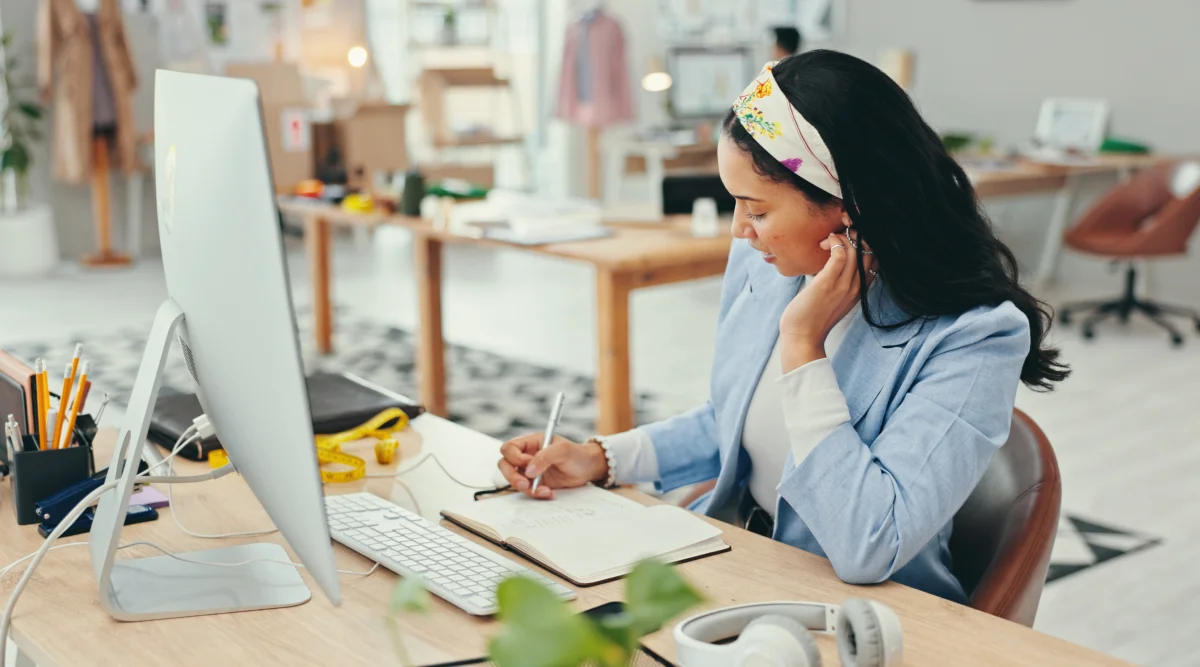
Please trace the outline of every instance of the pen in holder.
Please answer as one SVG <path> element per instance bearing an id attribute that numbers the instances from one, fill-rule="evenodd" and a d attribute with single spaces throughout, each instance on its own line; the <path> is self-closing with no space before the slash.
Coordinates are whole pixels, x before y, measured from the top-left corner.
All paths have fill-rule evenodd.
<path id="1" fill-rule="evenodd" d="M 27 434 L 22 437 L 21 452 L 14 451 L 10 465 L 15 513 L 19 525 L 35 524 L 41 522 L 34 508 L 37 502 L 89 477 L 94 473 L 92 445 L 91 441 L 96 431 L 96 424 L 89 415 L 80 415 L 77 420 L 72 446 L 64 448 L 40 450 L 37 436 Z"/>

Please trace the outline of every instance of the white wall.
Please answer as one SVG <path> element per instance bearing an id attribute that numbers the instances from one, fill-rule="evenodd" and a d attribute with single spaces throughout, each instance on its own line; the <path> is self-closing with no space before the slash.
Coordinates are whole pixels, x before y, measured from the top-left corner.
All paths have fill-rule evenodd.
<path id="1" fill-rule="evenodd" d="M 1154 0 L 1146 3 L 1123 0 L 926 0 L 899 3 L 891 0 L 849 0 L 849 29 L 842 46 L 854 55 L 873 60 L 886 48 L 910 48 L 916 52 L 914 96 L 934 127 L 987 130 L 1003 142 L 1019 141 L 1030 135 L 1041 99 L 1050 96 L 1093 96 L 1107 98 L 1113 105 L 1112 134 L 1147 141 L 1164 152 L 1200 152 L 1200 37 L 1200 3 L 1195 0 Z"/>
<path id="2" fill-rule="evenodd" d="M 1050 96 L 1094 96 L 1108 99 L 1112 106 L 1111 135 L 1143 142 L 1164 153 L 1200 155 L 1200 38 L 1200 3 L 1196 0 L 1157 0 L 1135 3 L 1124 0 L 848 0 L 845 35 L 822 46 L 842 50 L 876 63 L 886 49 L 909 48 L 916 56 L 913 97 L 927 120 L 938 130 L 966 130 L 990 134 L 1000 146 L 1019 144 L 1031 136 L 1041 100 Z M 1037 259 L 1053 204 L 1049 196 L 988 202 L 988 209 L 1003 235 L 1027 266 Z M 606 6 L 625 26 L 632 81 L 637 82 L 650 56 L 664 53 L 656 32 L 657 4 L 646 0 L 608 0 Z M 1200 305 L 1200 263 L 1189 258 L 1155 264 L 1153 290 L 1163 298 Z M 1107 272 L 1105 264 L 1067 253 L 1060 272 L 1063 293 L 1116 293 L 1120 279 Z M 637 89 L 640 120 L 648 124 L 662 119 L 655 96 Z M 1077 206 L 1077 213 L 1113 182 L 1092 183 Z M 581 150 L 572 161 L 582 163 Z"/>

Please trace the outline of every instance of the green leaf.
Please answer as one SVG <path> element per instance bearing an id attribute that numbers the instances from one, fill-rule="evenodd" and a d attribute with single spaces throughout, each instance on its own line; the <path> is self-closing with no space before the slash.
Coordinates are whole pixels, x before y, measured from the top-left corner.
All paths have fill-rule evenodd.
<path id="1" fill-rule="evenodd" d="M 30 165 L 30 157 L 24 145 L 20 143 L 14 143 L 0 155 L 0 171 L 10 169 L 14 170 L 18 175 L 26 172 Z"/>
<path id="2" fill-rule="evenodd" d="M 588 660 L 595 660 L 604 665 L 620 665 L 613 659 L 619 657 L 620 649 L 610 644 L 587 617 L 576 614 L 561 600 L 542 584 L 523 577 L 513 577 L 502 582 L 497 591 L 499 618 L 505 629 L 489 642 L 489 655 L 499 667 L 576 667 Z"/>
<path id="3" fill-rule="evenodd" d="M 647 560 L 638 564 L 626 580 L 627 613 L 630 617 L 630 630 L 635 640 L 658 630 L 668 621 L 689 608 L 703 601 L 702 596 L 697 592 L 671 567 L 657 561 Z"/>
<path id="4" fill-rule="evenodd" d="M 28 102 L 20 102 L 17 106 L 19 110 L 27 116 L 33 119 L 39 119 L 42 117 L 43 111 L 39 105 Z"/>
<path id="5" fill-rule="evenodd" d="M 637 648 L 639 637 L 632 632 L 632 616 L 625 612 L 606 616 L 600 619 L 599 630 L 609 641 L 620 647 L 626 656 L 632 656 Z"/>
<path id="6" fill-rule="evenodd" d="M 428 592 L 425 588 L 421 579 L 417 577 L 405 577 L 394 587 L 389 604 L 389 611 L 393 613 L 424 613 L 430 608 L 430 597 Z"/>

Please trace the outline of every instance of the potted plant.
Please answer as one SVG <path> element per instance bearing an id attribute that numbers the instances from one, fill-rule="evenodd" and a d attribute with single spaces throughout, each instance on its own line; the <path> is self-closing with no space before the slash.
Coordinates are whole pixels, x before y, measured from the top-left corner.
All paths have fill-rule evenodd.
<path id="1" fill-rule="evenodd" d="M 488 644 L 489 658 L 500 667 L 578 667 L 585 664 L 600 667 L 626 667 L 636 655 L 641 638 L 660 629 L 668 621 L 702 601 L 701 596 L 671 566 L 648 559 L 638 564 L 625 581 L 625 605 L 622 612 L 597 619 L 575 612 L 541 583 L 522 577 L 512 577 L 501 583 L 497 592 L 501 629 Z M 402 664 L 409 665 L 396 624 L 397 614 L 409 612 L 423 612 L 428 606 L 428 596 L 416 579 L 405 579 L 398 584 L 389 606 L 388 625 Z"/>
<path id="2" fill-rule="evenodd" d="M 31 79 L 17 80 L 18 59 L 8 54 L 13 35 L 6 33 L 0 38 L 0 65 L 3 69 L 0 79 L 0 175 L 0 275 L 15 276 L 39 275 L 52 270 L 57 260 L 57 247 L 50 207 L 30 205 L 29 174 L 32 166 L 33 145 L 42 139 L 41 124 L 45 110 L 33 97 L 37 87 Z"/>

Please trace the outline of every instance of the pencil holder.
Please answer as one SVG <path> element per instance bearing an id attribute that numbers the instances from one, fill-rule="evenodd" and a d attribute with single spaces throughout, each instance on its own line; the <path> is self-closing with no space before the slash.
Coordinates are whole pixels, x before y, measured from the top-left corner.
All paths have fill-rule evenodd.
<path id="1" fill-rule="evenodd" d="M 75 440 L 76 446 L 57 449 L 40 450 L 37 437 L 26 434 L 22 439 L 22 451 L 13 453 L 10 469 L 14 508 L 18 525 L 38 524 L 40 520 L 35 510 L 36 503 L 71 485 L 90 477 L 94 472 L 91 442 L 80 438 L 77 433 Z M 79 422 L 84 420 L 80 415 Z"/>

